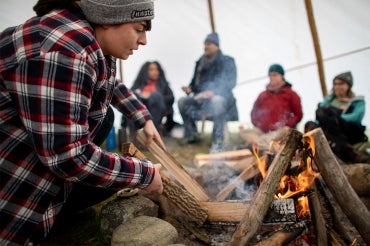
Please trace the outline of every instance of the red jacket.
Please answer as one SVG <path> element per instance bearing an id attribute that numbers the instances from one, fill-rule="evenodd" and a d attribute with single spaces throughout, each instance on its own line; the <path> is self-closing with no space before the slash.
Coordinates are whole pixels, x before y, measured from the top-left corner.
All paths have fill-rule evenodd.
<path id="1" fill-rule="evenodd" d="M 286 83 L 279 91 L 272 91 L 268 89 L 268 88 L 259 95 L 253 106 L 251 113 L 251 118 L 253 125 L 261 129 L 262 131 L 267 132 L 275 130 L 284 126 L 288 126 L 293 128 L 299 123 L 303 116 L 300 98 L 297 93 L 292 90 L 290 84 Z"/>

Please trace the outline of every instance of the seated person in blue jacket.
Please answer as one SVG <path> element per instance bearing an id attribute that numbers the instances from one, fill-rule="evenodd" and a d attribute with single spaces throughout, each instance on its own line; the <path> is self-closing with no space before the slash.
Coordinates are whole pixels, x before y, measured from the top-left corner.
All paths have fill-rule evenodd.
<path id="1" fill-rule="evenodd" d="M 347 162 L 367 162 L 370 156 L 365 156 L 358 153 L 353 149 L 352 145 L 360 142 L 364 142 L 368 140 L 365 134 L 365 126 L 362 125 L 362 120 L 365 113 L 365 101 L 363 96 L 356 96 L 352 90 L 353 82 L 351 71 L 338 74 L 333 80 L 333 88 L 331 94 L 326 97 L 318 106 L 316 113 L 316 123 L 312 122 L 305 123 L 305 131 L 320 126 L 323 130 L 329 142 L 334 153 L 344 161 Z"/>
<path id="2" fill-rule="evenodd" d="M 238 120 L 238 114 L 236 106 L 236 101 L 232 91 L 236 84 L 236 66 L 233 58 L 223 54 L 219 47 L 219 38 L 217 33 L 211 33 L 206 38 L 204 44 L 204 53 L 196 63 L 192 80 L 189 86 L 182 88 L 187 96 L 180 98 L 178 102 L 179 110 L 183 119 L 185 132 L 184 133 L 185 136 L 183 144 L 190 144 L 200 142 L 200 137 L 197 131 L 195 121 L 199 120 L 204 116 L 212 117 L 214 124 L 212 135 L 212 144 L 211 151 L 214 152 L 220 151 L 223 147 L 223 134 L 224 122 L 232 120 Z"/>
<path id="3" fill-rule="evenodd" d="M 155 61 L 149 62 L 149 61 L 144 63 L 140 70 L 136 79 L 135 80 L 131 89 L 133 91 L 140 101 L 144 103 L 152 116 L 155 127 L 156 126 L 157 130 L 164 134 L 166 133 L 161 131 L 170 131 L 174 125 L 173 116 L 173 111 L 174 95 L 170 87 L 165 75 L 164 71 L 161 66 L 159 62 Z M 165 124 L 162 130 L 162 120 L 164 116 L 166 116 L 166 120 Z"/>

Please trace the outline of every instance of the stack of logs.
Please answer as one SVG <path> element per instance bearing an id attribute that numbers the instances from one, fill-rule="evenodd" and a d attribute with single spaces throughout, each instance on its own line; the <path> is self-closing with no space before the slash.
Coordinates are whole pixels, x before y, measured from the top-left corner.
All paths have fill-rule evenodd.
<path id="1" fill-rule="evenodd" d="M 215 201 L 210 201 L 211 197 L 207 193 L 176 160 L 165 150 L 153 142 L 147 148 L 168 171 L 175 180 L 175 182 L 164 173 L 160 173 L 164 184 L 164 190 L 163 194 L 191 220 L 201 225 L 207 221 L 212 222 L 238 222 L 236 229 L 227 245 L 249 245 L 259 229 L 266 214 L 273 201 L 279 186 L 280 179 L 286 173 L 297 150 L 300 145 L 314 141 L 316 151 L 313 156 L 314 163 L 321 175 L 311 188 L 313 192 L 308 196 L 310 205 L 311 215 L 315 230 L 317 245 L 329 245 L 328 241 L 333 245 L 349 245 L 348 241 L 353 245 L 370 244 L 370 213 L 353 189 L 349 183 L 342 169 L 332 151 L 320 127 L 303 135 L 294 129 L 290 130 L 268 169 L 266 174 L 251 202 L 230 202 L 224 201 L 239 183 L 249 179 L 259 173 L 254 157 L 249 150 L 240 150 L 238 154 L 241 158 L 233 162 L 235 166 L 242 162 L 245 169 L 217 195 Z M 327 207 L 326 202 L 329 202 L 329 209 L 333 210 L 337 226 L 334 231 L 323 212 Z M 143 158 L 142 153 L 131 144 L 125 144 L 122 151 L 129 155 Z M 144 132 L 140 132 L 137 137 L 138 141 L 143 145 L 146 141 Z M 198 156 L 197 160 L 200 165 L 205 158 L 211 158 L 207 156 Z M 226 152 L 221 154 L 224 159 L 228 157 Z M 217 154 L 210 157 L 217 158 Z"/>

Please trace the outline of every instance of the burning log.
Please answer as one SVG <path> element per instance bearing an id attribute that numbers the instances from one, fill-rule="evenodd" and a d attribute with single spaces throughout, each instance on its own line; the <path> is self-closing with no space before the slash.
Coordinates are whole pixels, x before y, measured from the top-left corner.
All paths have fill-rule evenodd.
<path id="1" fill-rule="evenodd" d="M 199 224 L 203 224 L 208 216 L 207 211 L 201 207 L 192 195 L 185 190 L 181 188 L 174 182 L 162 171 L 160 173 L 164 187 L 163 191 L 163 195 L 165 196 L 172 202 L 186 215 L 193 221 Z M 126 155 L 133 156 L 139 158 L 145 158 L 145 155 L 139 150 L 131 143 L 123 144 L 122 149 L 123 154 Z"/>
<path id="2" fill-rule="evenodd" d="M 327 231 L 326 226 L 326 222 L 322 214 L 321 205 L 318 196 L 316 186 L 312 187 L 313 192 L 308 195 L 308 199 L 310 207 L 311 215 L 314 224 L 316 236 L 317 238 L 317 245 L 320 246 L 324 246 L 328 245 Z"/>
<path id="3" fill-rule="evenodd" d="M 246 213 L 236 229 L 228 245 L 247 245 L 259 228 L 264 217 L 269 207 L 273 200 L 277 190 L 279 187 L 279 183 L 282 176 L 286 171 L 296 150 L 301 140 L 302 134 L 297 131 L 292 129 L 289 134 L 285 144 L 280 149 L 268 170 L 267 175 L 263 180 L 253 199 L 249 209 Z"/>
<path id="4" fill-rule="evenodd" d="M 360 245 L 364 245 L 364 243 L 361 236 L 355 227 L 351 223 L 347 216 L 344 213 L 342 209 L 337 202 L 325 183 L 322 177 L 318 177 L 316 181 L 317 181 L 317 188 L 319 192 L 318 194 L 322 194 L 323 199 L 319 200 L 325 200 L 328 204 L 326 205 L 330 207 L 326 208 L 332 212 L 329 224 L 334 225 L 334 229 L 339 233 L 336 233 L 332 228 L 328 227 L 328 235 L 331 241 L 340 241 L 343 239 L 348 243 L 355 241 L 359 241 Z M 339 245 L 347 245 L 344 243 L 342 244 L 336 244 Z M 323 204 L 323 201 L 320 203 Z M 341 239 L 339 236 L 340 233 Z"/>
<path id="5" fill-rule="evenodd" d="M 287 245 L 296 238 L 300 235 L 301 235 L 303 231 L 307 228 L 306 222 L 302 221 L 297 223 L 293 225 L 288 226 L 282 230 L 280 231 L 274 232 L 271 236 L 266 239 L 259 242 L 258 241 L 258 246 L 282 245 Z"/>
<path id="6" fill-rule="evenodd" d="M 357 229 L 367 244 L 370 245 L 370 213 L 369 211 L 360 199 L 350 184 L 330 147 L 321 128 L 317 128 L 305 134 L 305 141 L 314 141 L 316 151 L 314 155 L 314 160 L 323 178 L 329 189 L 334 196 L 340 206 L 351 222 Z"/>
<path id="7" fill-rule="evenodd" d="M 197 201 L 206 201 L 211 200 L 209 196 L 205 191 L 202 186 L 199 185 L 183 167 L 178 161 L 166 151 L 164 150 L 153 141 L 148 147 L 149 150 L 160 162 L 177 180 L 180 184 L 184 186 L 187 191 L 196 198 Z M 137 139 L 141 144 L 145 145 L 146 137 L 144 131 L 139 131 L 137 135 Z"/>
<path id="8" fill-rule="evenodd" d="M 258 174 L 259 170 L 257 166 L 256 167 L 256 162 L 255 158 L 251 159 L 250 158 L 249 166 L 244 169 L 240 174 L 240 175 L 233 180 L 217 194 L 216 199 L 218 201 L 224 201 L 240 183 L 242 183 Z"/>

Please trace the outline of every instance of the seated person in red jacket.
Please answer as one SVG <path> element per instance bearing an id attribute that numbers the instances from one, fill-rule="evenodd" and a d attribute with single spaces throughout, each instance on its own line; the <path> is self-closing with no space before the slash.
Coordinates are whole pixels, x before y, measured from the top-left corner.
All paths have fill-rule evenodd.
<path id="1" fill-rule="evenodd" d="M 259 128 L 265 133 L 276 130 L 282 127 L 287 126 L 293 128 L 301 121 L 303 115 L 300 98 L 295 91 L 293 91 L 291 87 L 292 85 L 285 80 L 284 75 L 284 70 L 282 66 L 278 64 L 274 64 L 269 67 L 268 73 L 270 81 L 265 90 L 258 97 L 253 106 L 251 113 L 251 119 L 254 126 Z"/>

